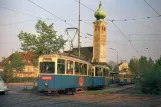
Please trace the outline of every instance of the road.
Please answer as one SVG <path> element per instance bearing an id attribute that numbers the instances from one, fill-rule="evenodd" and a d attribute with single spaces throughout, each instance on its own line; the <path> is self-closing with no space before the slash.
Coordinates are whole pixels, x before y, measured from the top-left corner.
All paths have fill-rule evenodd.
<path id="1" fill-rule="evenodd" d="M 0 107 L 108 107 L 144 107 L 142 106 L 151 107 L 160 107 L 161 98 L 160 96 L 150 97 L 138 97 L 130 96 L 129 93 L 131 93 L 136 89 L 129 89 L 118 92 L 112 94 L 94 95 L 86 95 L 82 94 L 70 95 L 62 95 L 58 96 L 54 95 L 48 96 L 44 94 L 36 93 L 28 93 L 20 92 L 24 87 L 23 85 L 19 85 L 17 86 L 9 86 L 10 91 L 9 91 L 8 95 L 0 95 Z"/>

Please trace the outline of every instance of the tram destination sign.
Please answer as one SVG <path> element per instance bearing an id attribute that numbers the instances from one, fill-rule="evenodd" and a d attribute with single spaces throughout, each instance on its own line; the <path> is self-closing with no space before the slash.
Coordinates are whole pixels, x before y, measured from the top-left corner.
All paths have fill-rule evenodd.
<path id="1" fill-rule="evenodd" d="M 41 76 L 41 80 L 52 80 L 53 79 L 52 76 Z"/>
<path id="2" fill-rule="evenodd" d="M 43 58 L 43 61 L 52 61 L 52 58 Z"/>

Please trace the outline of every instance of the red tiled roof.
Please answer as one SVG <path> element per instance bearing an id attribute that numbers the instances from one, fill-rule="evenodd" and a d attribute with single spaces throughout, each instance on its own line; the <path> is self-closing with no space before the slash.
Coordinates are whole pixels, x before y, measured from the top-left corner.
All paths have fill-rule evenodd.
<path id="1" fill-rule="evenodd" d="M 28 51 L 26 52 L 17 52 L 13 53 L 8 57 L 5 59 L 10 60 L 13 55 L 17 53 L 22 57 L 26 64 L 30 64 L 30 61 L 33 59 L 34 55 L 32 52 Z"/>

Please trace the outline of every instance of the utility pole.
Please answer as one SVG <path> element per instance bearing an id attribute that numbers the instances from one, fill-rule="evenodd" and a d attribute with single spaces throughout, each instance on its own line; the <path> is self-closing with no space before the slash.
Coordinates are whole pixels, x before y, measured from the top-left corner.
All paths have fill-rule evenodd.
<path id="1" fill-rule="evenodd" d="M 80 0 L 79 1 L 79 9 L 78 22 L 78 48 L 79 58 L 80 56 Z"/>

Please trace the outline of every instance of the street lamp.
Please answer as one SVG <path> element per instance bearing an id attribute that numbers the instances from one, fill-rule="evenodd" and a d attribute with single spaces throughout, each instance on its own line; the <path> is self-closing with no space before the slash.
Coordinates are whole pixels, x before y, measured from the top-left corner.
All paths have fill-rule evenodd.
<path id="1" fill-rule="evenodd" d="M 111 48 L 108 49 L 114 50 L 117 54 L 117 66 L 118 64 L 118 53 L 115 49 Z"/>

